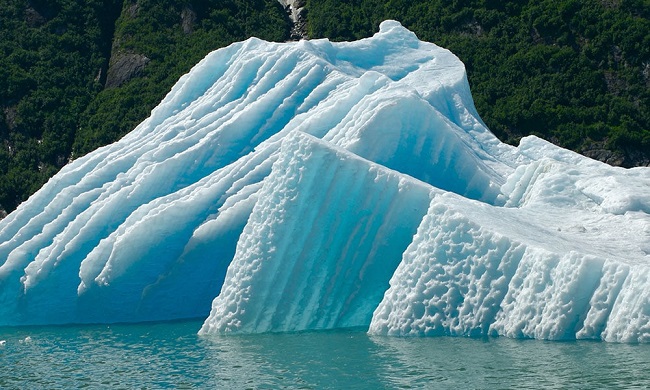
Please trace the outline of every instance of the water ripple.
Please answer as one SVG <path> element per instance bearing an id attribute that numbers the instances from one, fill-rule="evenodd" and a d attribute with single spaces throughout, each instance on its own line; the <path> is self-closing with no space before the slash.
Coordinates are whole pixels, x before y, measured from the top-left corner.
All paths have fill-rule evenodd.
<path id="1" fill-rule="evenodd" d="M 650 360 L 650 345 L 617 344 L 587 341 L 571 342 L 548 342 L 532 340 L 447 338 L 396 338 L 368 336 L 361 330 L 354 330 L 203 338 L 196 335 L 200 322 L 128 325 L 57 327 L 0 328 L 0 339 L 6 342 L 0 346 L 0 389 L 40 388 L 57 389 L 81 388 L 142 389 L 174 388 L 179 389 L 209 388 L 244 389 L 275 388 L 298 389 L 376 389 L 453 388 L 476 389 L 535 389 L 650 388 L 650 373 L 647 368 Z"/>

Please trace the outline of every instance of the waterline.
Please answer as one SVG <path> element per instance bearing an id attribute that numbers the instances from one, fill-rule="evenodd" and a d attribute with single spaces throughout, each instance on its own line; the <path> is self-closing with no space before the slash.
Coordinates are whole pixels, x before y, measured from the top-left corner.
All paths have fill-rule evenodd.
<path id="1" fill-rule="evenodd" d="M 173 323 L 13 328 L 0 328 L 0 366 L 0 388 L 111 388 L 115 389 L 200 388 L 294 388 L 303 389 L 342 388 L 374 389 L 415 388 L 535 389 L 544 388 L 645 388 L 650 386 L 650 345 L 634 345 L 584 341 L 570 342 L 548 342 L 533 340 L 447 338 L 395 338 L 370 336 L 358 329 L 334 331 L 218 337 L 198 337 L 199 321 Z"/>

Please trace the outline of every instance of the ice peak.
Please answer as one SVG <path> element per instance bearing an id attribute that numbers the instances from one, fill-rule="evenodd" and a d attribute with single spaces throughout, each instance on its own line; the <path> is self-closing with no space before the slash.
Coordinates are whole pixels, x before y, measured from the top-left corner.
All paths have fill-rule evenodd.
<path id="1" fill-rule="evenodd" d="M 378 34 L 386 36 L 390 36 L 410 41 L 419 41 L 416 34 L 404 27 L 400 22 L 393 20 L 386 20 L 381 22 L 379 26 L 379 30 Z"/>

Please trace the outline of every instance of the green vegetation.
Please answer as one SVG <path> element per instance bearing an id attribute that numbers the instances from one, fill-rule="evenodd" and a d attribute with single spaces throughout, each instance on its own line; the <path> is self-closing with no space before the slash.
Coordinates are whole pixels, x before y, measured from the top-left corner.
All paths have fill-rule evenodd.
<path id="1" fill-rule="evenodd" d="M 436 43 L 451 50 L 465 63 L 477 110 L 493 132 L 504 141 L 515 144 L 523 135 L 534 134 L 560 145 L 612 163 L 627 166 L 650 163 L 650 0 L 499 1 L 495 0 L 307 0 L 310 37 L 328 37 L 335 40 L 357 39 L 373 34 L 382 20 L 395 19 L 416 33 L 420 39 Z"/>
<path id="2" fill-rule="evenodd" d="M 289 35 L 290 22 L 279 3 L 274 0 L 213 0 L 209 1 L 133 0 L 2 0 L 0 7 L 0 210 L 11 211 L 40 187 L 68 161 L 120 138 L 148 116 L 177 80 L 210 51 L 253 36 L 275 41 L 285 41 Z M 129 71 L 129 60 L 138 64 L 136 71 Z"/>
<path id="3" fill-rule="evenodd" d="M 87 108 L 74 144 L 74 156 L 85 154 L 101 146 L 116 140 L 131 130 L 147 116 L 169 91 L 175 82 L 210 51 L 253 36 L 273 41 L 284 41 L 288 37 L 290 25 L 279 3 L 272 0 L 236 0 L 201 2 L 197 0 L 194 5 L 170 0 L 140 0 L 135 3 L 126 2 L 122 13 L 116 24 L 113 48 L 113 59 L 130 54 L 144 55 L 149 61 L 138 76 L 117 88 L 108 88 L 100 92 Z"/>
<path id="4" fill-rule="evenodd" d="M 252 36 L 279 42 L 289 38 L 290 21 L 277 0 L 0 0 L 0 208 L 10 212 L 70 160 L 120 138 L 148 116 L 180 76 L 212 50 Z M 309 36 L 349 41 L 373 35 L 382 19 L 397 19 L 421 38 L 452 50 L 465 63 L 478 111 L 491 129 L 506 142 L 516 143 L 523 135 L 535 134 L 561 145 L 615 164 L 627 166 L 650 163 L 650 0 L 553 1 L 439 0 L 307 0 Z"/>

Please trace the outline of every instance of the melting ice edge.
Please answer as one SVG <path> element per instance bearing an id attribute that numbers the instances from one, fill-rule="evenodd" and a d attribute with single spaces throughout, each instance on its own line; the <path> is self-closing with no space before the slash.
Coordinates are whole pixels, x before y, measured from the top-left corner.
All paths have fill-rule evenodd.
<path id="1" fill-rule="evenodd" d="M 373 37 L 354 42 L 331 43 L 327 39 L 275 44 L 252 38 L 211 53 L 182 78 L 149 117 L 123 139 L 72 162 L 0 224 L 0 325 L 132 322 L 207 317 L 200 334 L 289 331 L 362 326 L 379 335 L 498 335 L 552 339 L 584 338 L 626 342 L 650 342 L 650 168 L 623 169 L 607 166 L 533 137 L 523 138 L 518 148 L 501 143 L 483 124 L 474 108 L 463 64 L 449 51 L 422 41 L 395 21 L 385 21 Z"/>

